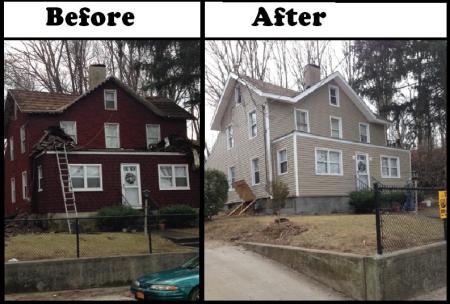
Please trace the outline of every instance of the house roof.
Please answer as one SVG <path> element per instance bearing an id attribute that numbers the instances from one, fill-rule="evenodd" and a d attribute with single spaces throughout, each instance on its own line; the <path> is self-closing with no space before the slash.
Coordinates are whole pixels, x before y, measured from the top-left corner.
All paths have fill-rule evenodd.
<path id="1" fill-rule="evenodd" d="M 265 97 L 278 102 L 295 103 L 301 100 L 332 80 L 335 80 L 344 91 L 368 120 L 370 122 L 385 124 L 390 124 L 390 122 L 381 118 L 377 114 L 373 113 L 367 105 L 350 86 L 344 78 L 339 72 L 335 72 L 324 78 L 302 92 L 298 92 L 258 80 L 253 79 L 247 76 L 239 76 L 233 73 L 230 74 L 221 97 L 215 111 L 211 126 L 212 130 L 220 131 L 220 123 L 228 102 L 232 93 L 232 89 L 235 85 L 238 82 L 246 86 L 260 96 Z"/>
<path id="2" fill-rule="evenodd" d="M 43 113 L 58 114 L 64 112 L 67 108 L 81 99 L 89 95 L 99 87 L 107 82 L 112 81 L 156 114 L 156 115 L 167 118 L 172 118 L 195 119 L 191 114 L 169 99 L 157 96 L 143 98 L 127 86 L 111 75 L 95 87 L 81 95 L 77 95 L 56 93 L 34 91 L 16 90 L 9 90 L 8 93 L 16 103 L 20 111 L 24 113 Z"/>

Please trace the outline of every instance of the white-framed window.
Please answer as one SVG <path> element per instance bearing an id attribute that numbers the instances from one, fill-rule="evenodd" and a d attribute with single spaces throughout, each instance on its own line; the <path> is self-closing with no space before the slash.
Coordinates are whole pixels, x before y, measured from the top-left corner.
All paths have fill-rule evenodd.
<path id="1" fill-rule="evenodd" d="M 39 192 L 43 191 L 42 187 L 42 183 L 43 175 L 42 165 L 40 165 L 37 167 L 38 177 L 38 192 Z"/>
<path id="2" fill-rule="evenodd" d="M 365 143 L 370 143 L 370 133 L 369 124 L 365 123 L 359 123 L 359 132 L 360 142 Z"/>
<path id="3" fill-rule="evenodd" d="M 14 138 L 12 135 L 9 140 L 9 144 L 10 158 L 11 161 L 14 161 Z"/>
<path id="4" fill-rule="evenodd" d="M 400 164 L 399 157 L 387 156 L 381 155 L 380 157 L 381 173 L 381 177 L 384 178 L 400 178 Z"/>
<path id="5" fill-rule="evenodd" d="M 258 185 L 260 182 L 260 176 L 259 159 L 257 158 L 251 160 L 251 167 L 252 181 L 252 185 Z"/>
<path id="6" fill-rule="evenodd" d="M 147 147 L 152 144 L 156 144 L 160 142 L 161 140 L 160 129 L 160 125 L 158 124 L 146 124 L 146 137 Z"/>
<path id="7" fill-rule="evenodd" d="M 102 164 L 70 164 L 69 169 L 72 187 L 74 191 L 80 192 L 87 191 L 103 191 L 102 184 Z"/>
<path id="8" fill-rule="evenodd" d="M 234 133 L 232 125 L 228 126 L 226 130 L 227 144 L 227 149 L 230 149 L 234 147 Z"/>
<path id="9" fill-rule="evenodd" d="M 342 138 L 342 120 L 340 117 L 330 116 L 330 133 L 331 137 L 336 138 Z"/>
<path id="10" fill-rule="evenodd" d="M 309 121 L 309 113 L 307 110 L 299 109 L 295 109 L 295 118 L 296 130 L 304 132 L 310 132 Z"/>
<path id="11" fill-rule="evenodd" d="M 316 175 L 336 175 L 343 176 L 342 159 L 342 151 L 338 150 L 323 148 L 315 148 L 315 171 Z"/>
<path id="12" fill-rule="evenodd" d="M 278 175 L 282 175 L 287 173 L 288 171 L 288 164 L 287 153 L 287 149 L 284 149 L 277 151 L 277 161 Z"/>
<path id="13" fill-rule="evenodd" d="M 120 148 L 120 125 L 117 123 L 106 123 L 104 124 L 105 142 L 105 147 L 108 148 Z"/>
<path id="14" fill-rule="evenodd" d="M 234 189 L 233 184 L 235 182 L 236 176 L 235 171 L 235 167 L 233 166 L 228 168 L 228 175 L 229 191 L 230 191 Z"/>
<path id="15" fill-rule="evenodd" d="M 25 153 L 26 145 L 26 134 L 25 125 L 22 125 L 20 128 L 20 139 L 21 153 Z"/>
<path id="16" fill-rule="evenodd" d="M 189 173 L 187 164 L 158 164 L 159 180 L 159 186 L 160 190 L 190 190 L 189 181 Z"/>
<path id="17" fill-rule="evenodd" d="M 23 171 L 22 174 L 22 195 L 23 199 L 27 199 L 28 197 L 28 184 L 27 175 L 27 171 Z"/>
<path id="18" fill-rule="evenodd" d="M 15 178 L 11 178 L 11 201 L 12 203 L 16 203 L 16 187 Z"/>
<path id="19" fill-rule="evenodd" d="M 249 134 L 249 138 L 251 139 L 257 136 L 257 123 L 256 110 L 252 110 L 252 111 L 248 113 L 248 120 Z"/>
<path id="20" fill-rule="evenodd" d="M 105 110 L 117 110 L 117 91 L 115 90 L 104 90 L 104 100 Z"/>
<path id="21" fill-rule="evenodd" d="M 339 87 L 333 85 L 329 85 L 328 90 L 329 88 L 329 104 L 333 106 L 339 107 L 340 106 L 339 95 Z"/>
<path id="22" fill-rule="evenodd" d="M 66 134 L 73 138 L 74 142 L 77 143 L 77 130 L 76 121 L 60 121 L 60 126 L 64 131 Z"/>
<path id="23" fill-rule="evenodd" d="M 241 91 L 239 86 L 236 86 L 235 89 L 235 100 L 236 104 L 241 104 L 242 100 L 242 98 Z"/>

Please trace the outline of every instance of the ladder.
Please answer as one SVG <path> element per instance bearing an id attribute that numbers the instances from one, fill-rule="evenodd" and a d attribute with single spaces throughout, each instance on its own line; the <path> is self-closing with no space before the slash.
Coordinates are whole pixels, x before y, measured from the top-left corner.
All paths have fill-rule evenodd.
<path id="1" fill-rule="evenodd" d="M 70 176 L 69 168 L 69 164 L 67 155 L 66 144 L 60 144 L 55 146 L 55 150 L 58 166 L 63 197 L 66 214 L 67 221 L 70 235 L 72 232 L 71 218 L 78 216 L 77 211 L 75 197 Z M 57 149 L 62 147 L 62 149 Z"/>

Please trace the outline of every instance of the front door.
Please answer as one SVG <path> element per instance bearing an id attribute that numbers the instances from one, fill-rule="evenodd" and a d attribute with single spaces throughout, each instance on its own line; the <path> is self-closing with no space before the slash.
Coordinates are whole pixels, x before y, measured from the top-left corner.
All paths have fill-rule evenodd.
<path id="1" fill-rule="evenodd" d="M 370 187 L 369 166 L 368 154 L 362 153 L 357 153 L 356 156 L 356 174 L 357 190 L 365 190 L 369 188 Z"/>
<path id="2" fill-rule="evenodd" d="M 134 208 L 141 208 L 142 206 L 141 195 L 141 191 L 140 170 L 139 164 L 121 164 L 121 172 L 122 194 L 122 203 L 125 205 L 130 205 Z"/>

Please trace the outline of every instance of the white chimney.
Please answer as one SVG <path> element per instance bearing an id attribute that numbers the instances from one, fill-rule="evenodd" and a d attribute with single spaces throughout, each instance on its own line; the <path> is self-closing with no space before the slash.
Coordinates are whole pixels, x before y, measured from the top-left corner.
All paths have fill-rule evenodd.
<path id="1" fill-rule="evenodd" d="M 106 68 L 104 64 L 94 64 L 89 66 L 89 89 L 92 89 L 102 82 L 106 79 Z"/>
<path id="2" fill-rule="evenodd" d="M 305 90 L 306 89 L 310 87 L 316 83 L 320 81 L 320 67 L 316 65 L 312 64 L 307 64 L 304 69 L 304 74 L 303 76 Z"/>

